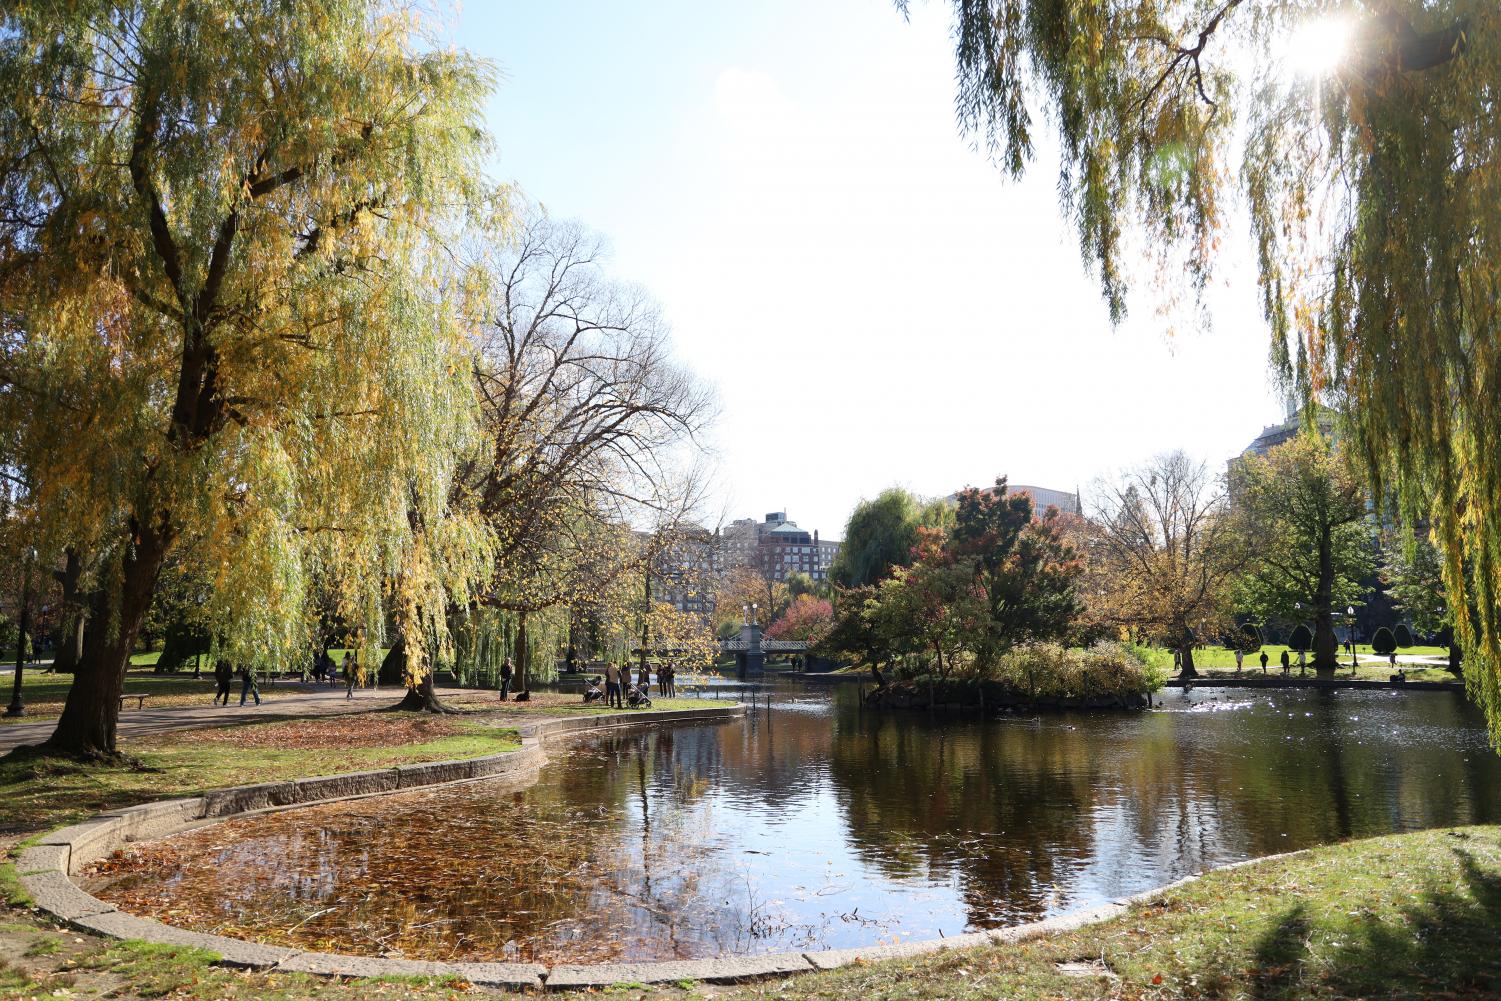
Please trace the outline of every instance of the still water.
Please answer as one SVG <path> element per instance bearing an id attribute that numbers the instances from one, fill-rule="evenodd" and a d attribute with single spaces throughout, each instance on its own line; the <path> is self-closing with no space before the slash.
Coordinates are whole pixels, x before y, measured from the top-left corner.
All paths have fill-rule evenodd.
<path id="1" fill-rule="evenodd" d="M 649 728 L 548 745 L 551 761 L 537 784 L 521 790 L 484 782 L 234 821 L 170 839 L 94 885 L 125 908 L 191 927 L 309 948 L 424 958 L 562 961 L 691 958 L 926 938 L 1028 921 L 1160 885 L 1216 864 L 1350 838 L 1432 826 L 1501 821 L 1501 759 L 1487 748 L 1482 718 L 1459 694 L 1422 692 L 1169 692 L 1155 710 L 1134 714 L 1063 714 L 993 720 L 859 709 L 855 691 L 780 686 L 759 691 L 756 711 L 734 722 Z"/>

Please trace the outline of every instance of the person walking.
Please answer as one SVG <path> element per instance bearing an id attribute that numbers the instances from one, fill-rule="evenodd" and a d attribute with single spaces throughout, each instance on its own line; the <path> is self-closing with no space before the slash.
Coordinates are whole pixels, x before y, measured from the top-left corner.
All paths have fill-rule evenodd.
<path id="1" fill-rule="evenodd" d="M 216 686 L 216 693 L 214 699 L 214 704 L 222 704 L 227 707 L 233 678 L 233 672 L 227 661 L 223 659 L 218 659 L 215 664 L 214 675 Z"/>
<path id="2" fill-rule="evenodd" d="M 256 675 L 253 669 L 243 666 L 238 671 L 241 681 L 241 690 L 239 706 L 243 707 L 246 703 L 247 697 L 253 696 L 255 705 L 259 706 L 261 702 Z"/>
<path id="3" fill-rule="evenodd" d="M 499 701 L 507 701 L 515 671 L 511 659 L 507 656 L 500 668 L 500 690 Z"/>
<path id="4" fill-rule="evenodd" d="M 357 666 L 350 651 L 346 651 L 342 666 L 346 690 L 346 700 L 352 700 L 357 678 Z"/>
<path id="5" fill-rule="evenodd" d="M 1259 658 L 1264 676 L 1267 672 L 1269 657 L 1266 651 L 1262 648 Z"/>
<path id="6" fill-rule="evenodd" d="M 620 679 L 619 670 L 613 662 L 606 661 L 604 672 L 605 679 L 606 707 L 616 707 L 621 702 Z"/>
<path id="7" fill-rule="evenodd" d="M 1290 672 L 1291 660 L 1288 652 L 1285 648 L 1281 653 L 1280 658 L 1280 663 L 1284 677 Z"/>
<path id="8" fill-rule="evenodd" d="M 1306 651 L 1301 649 L 1298 652 L 1298 658 L 1297 662 L 1300 670 L 1300 677 L 1305 676 L 1306 674 Z"/>
<path id="9" fill-rule="evenodd" d="M 1241 649 L 1237 648 L 1234 653 L 1236 666 L 1236 674 L 1239 675 L 1243 672 L 1243 665 L 1244 653 Z"/>

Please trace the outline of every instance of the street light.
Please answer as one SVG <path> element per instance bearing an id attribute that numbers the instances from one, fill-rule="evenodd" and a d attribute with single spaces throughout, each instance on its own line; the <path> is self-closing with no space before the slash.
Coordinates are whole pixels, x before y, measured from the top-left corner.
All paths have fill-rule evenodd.
<path id="1" fill-rule="evenodd" d="M 1347 617 L 1347 635 L 1352 657 L 1352 676 L 1358 671 L 1358 664 L 1356 650 L 1356 637 L 1354 631 L 1354 619 L 1355 611 L 1352 605 L 1347 607 L 1346 611 Z"/>
<path id="2" fill-rule="evenodd" d="M 23 569 L 16 660 L 12 699 L 4 714 L 8 717 L 20 717 L 25 715 L 26 711 L 22 697 L 25 645 L 29 628 L 29 591 L 31 567 L 37 556 L 35 548 L 27 548 Z"/>

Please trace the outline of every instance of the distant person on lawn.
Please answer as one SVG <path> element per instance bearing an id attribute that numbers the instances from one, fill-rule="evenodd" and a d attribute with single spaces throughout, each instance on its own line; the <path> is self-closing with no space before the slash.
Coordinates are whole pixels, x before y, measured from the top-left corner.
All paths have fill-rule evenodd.
<path id="1" fill-rule="evenodd" d="M 1291 660 L 1288 652 L 1285 648 L 1281 653 L 1280 658 L 1280 663 L 1284 676 L 1289 673 L 1291 665 Z"/>
<path id="2" fill-rule="evenodd" d="M 503 662 L 500 669 L 500 693 L 499 697 L 500 701 L 505 701 L 509 698 L 509 693 L 515 671 L 511 660 L 508 656 Z"/>
<path id="3" fill-rule="evenodd" d="M 1259 657 L 1264 676 L 1266 674 L 1269 660 L 1269 657 L 1266 651 L 1262 649 Z"/>

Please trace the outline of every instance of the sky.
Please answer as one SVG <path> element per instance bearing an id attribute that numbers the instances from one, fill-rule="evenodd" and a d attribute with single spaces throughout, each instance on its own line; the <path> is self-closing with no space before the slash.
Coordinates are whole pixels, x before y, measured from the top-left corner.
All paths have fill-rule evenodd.
<path id="1" fill-rule="evenodd" d="M 1140 289 L 1127 322 L 1114 327 L 1056 199 L 1056 160 L 1043 148 L 1024 181 L 1011 182 L 956 128 L 948 3 L 916 0 L 906 20 L 889 0 L 767 0 L 735 5 L 698 0 L 470 2 L 449 26 L 456 43 L 494 62 L 502 77 L 486 113 L 497 147 L 491 171 L 561 218 L 578 219 L 607 238 L 612 276 L 649 289 L 671 322 L 677 357 L 717 391 L 721 414 L 707 441 L 717 473 L 710 522 L 784 510 L 804 528 L 837 538 L 853 505 L 895 484 L 932 497 L 1007 474 L 1012 482 L 1088 492 L 1095 479 L 1179 447 L 1219 469 L 1283 412 L 1268 369 L 1268 342 L 1241 233 L 1230 234 L 1222 281 L 1208 292 L 1210 327 L 1168 326 L 1149 290 Z"/>

